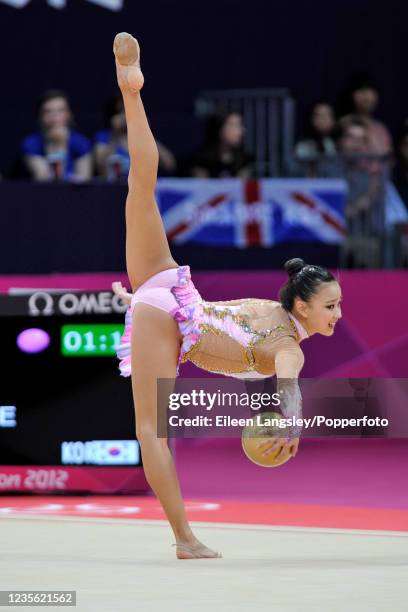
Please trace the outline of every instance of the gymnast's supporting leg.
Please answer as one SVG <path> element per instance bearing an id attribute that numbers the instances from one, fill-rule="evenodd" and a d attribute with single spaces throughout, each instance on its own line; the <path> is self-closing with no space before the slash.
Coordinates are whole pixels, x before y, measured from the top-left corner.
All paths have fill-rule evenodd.
<path id="1" fill-rule="evenodd" d="M 148 482 L 160 501 L 172 528 L 178 545 L 176 555 L 180 558 L 218 557 L 218 553 L 206 547 L 197 540 L 188 524 L 174 463 L 166 439 L 157 438 L 157 380 L 161 378 L 175 379 L 180 345 L 180 335 L 177 324 L 171 316 L 147 304 L 136 304 L 133 315 L 132 338 L 132 385 L 136 411 L 136 434 L 141 446 L 144 469 Z M 157 147 L 149 127 L 139 93 L 143 80 L 138 63 L 138 48 L 136 41 L 126 33 L 116 36 L 114 47 L 116 57 L 118 81 L 123 95 L 127 122 L 131 167 L 129 179 L 129 191 L 126 206 L 127 246 L 127 260 L 128 274 L 134 290 L 149 277 L 162 270 L 178 266 L 172 257 L 154 195 L 158 161 Z"/>
<path id="2" fill-rule="evenodd" d="M 159 498 L 174 532 L 177 542 L 193 545 L 195 540 L 187 520 L 173 460 L 165 438 L 157 438 L 157 379 L 164 378 L 168 379 L 175 378 L 179 349 L 179 337 L 177 324 L 170 316 L 149 305 L 137 304 L 134 312 L 132 334 L 132 381 L 133 393 L 136 409 L 136 434 L 141 446 L 145 475 L 151 487 Z"/>

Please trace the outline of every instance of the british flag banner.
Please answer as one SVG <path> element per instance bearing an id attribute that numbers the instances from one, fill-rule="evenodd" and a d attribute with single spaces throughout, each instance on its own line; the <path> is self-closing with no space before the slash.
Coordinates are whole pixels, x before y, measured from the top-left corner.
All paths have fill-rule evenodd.
<path id="1" fill-rule="evenodd" d="M 345 238 L 345 223 L 344 210 L 347 187 L 345 181 L 338 179 L 253 179 L 246 180 L 233 179 L 159 179 L 156 196 L 169 240 L 178 244 L 194 243 L 216 246 L 237 246 L 243 248 L 254 246 L 268 246 L 285 242 L 319 242 L 329 244 L 340 244 Z"/>

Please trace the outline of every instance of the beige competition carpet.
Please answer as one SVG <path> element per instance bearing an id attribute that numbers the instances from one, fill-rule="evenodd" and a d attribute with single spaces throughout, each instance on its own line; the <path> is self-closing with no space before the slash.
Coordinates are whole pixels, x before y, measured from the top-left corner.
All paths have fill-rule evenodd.
<path id="1" fill-rule="evenodd" d="M 164 522 L 122 519 L 33 516 L 11 514 L 0 518 L 0 584 L 2 590 L 74 590 L 78 593 L 76 610 L 83 612 L 188 611 L 294 611 L 355 612 L 404 611 L 408 610 L 408 533 L 251 525 L 196 523 L 196 533 L 205 543 L 223 552 L 224 558 L 216 560 L 179 561 L 175 559 L 170 530 Z M 61 607 L 47 607 L 46 610 L 61 610 Z M 13 610 L 23 608 L 0 608 Z"/>

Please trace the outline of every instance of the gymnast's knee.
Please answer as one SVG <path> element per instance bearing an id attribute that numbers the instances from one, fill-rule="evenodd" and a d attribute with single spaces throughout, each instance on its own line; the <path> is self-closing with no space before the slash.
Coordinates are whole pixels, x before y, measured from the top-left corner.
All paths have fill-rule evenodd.
<path id="1" fill-rule="evenodd" d="M 158 445 L 167 446 L 167 437 L 159 437 L 160 432 L 157 431 L 156 428 L 151 425 L 140 424 L 136 426 L 136 437 L 142 448 L 144 447 Z"/>
<path id="2" fill-rule="evenodd" d="M 136 165 L 136 170 L 132 164 L 128 176 L 128 188 L 129 192 L 143 192 L 154 193 L 156 188 L 158 163 L 157 164 L 155 157 L 151 161 L 151 166 L 142 173 Z M 157 161 L 158 162 L 158 156 Z"/>

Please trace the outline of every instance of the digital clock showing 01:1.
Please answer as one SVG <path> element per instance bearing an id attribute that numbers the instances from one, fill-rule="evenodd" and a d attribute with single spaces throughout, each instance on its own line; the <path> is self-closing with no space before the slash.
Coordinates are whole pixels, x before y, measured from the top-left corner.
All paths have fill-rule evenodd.
<path id="1" fill-rule="evenodd" d="M 115 355 L 120 342 L 121 337 L 124 331 L 124 324 L 78 324 L 76 325 L 64 325 L 61 329 L 61 352 L 63 356 L 70 357 L 82 357 L 111 356 Z"/>

